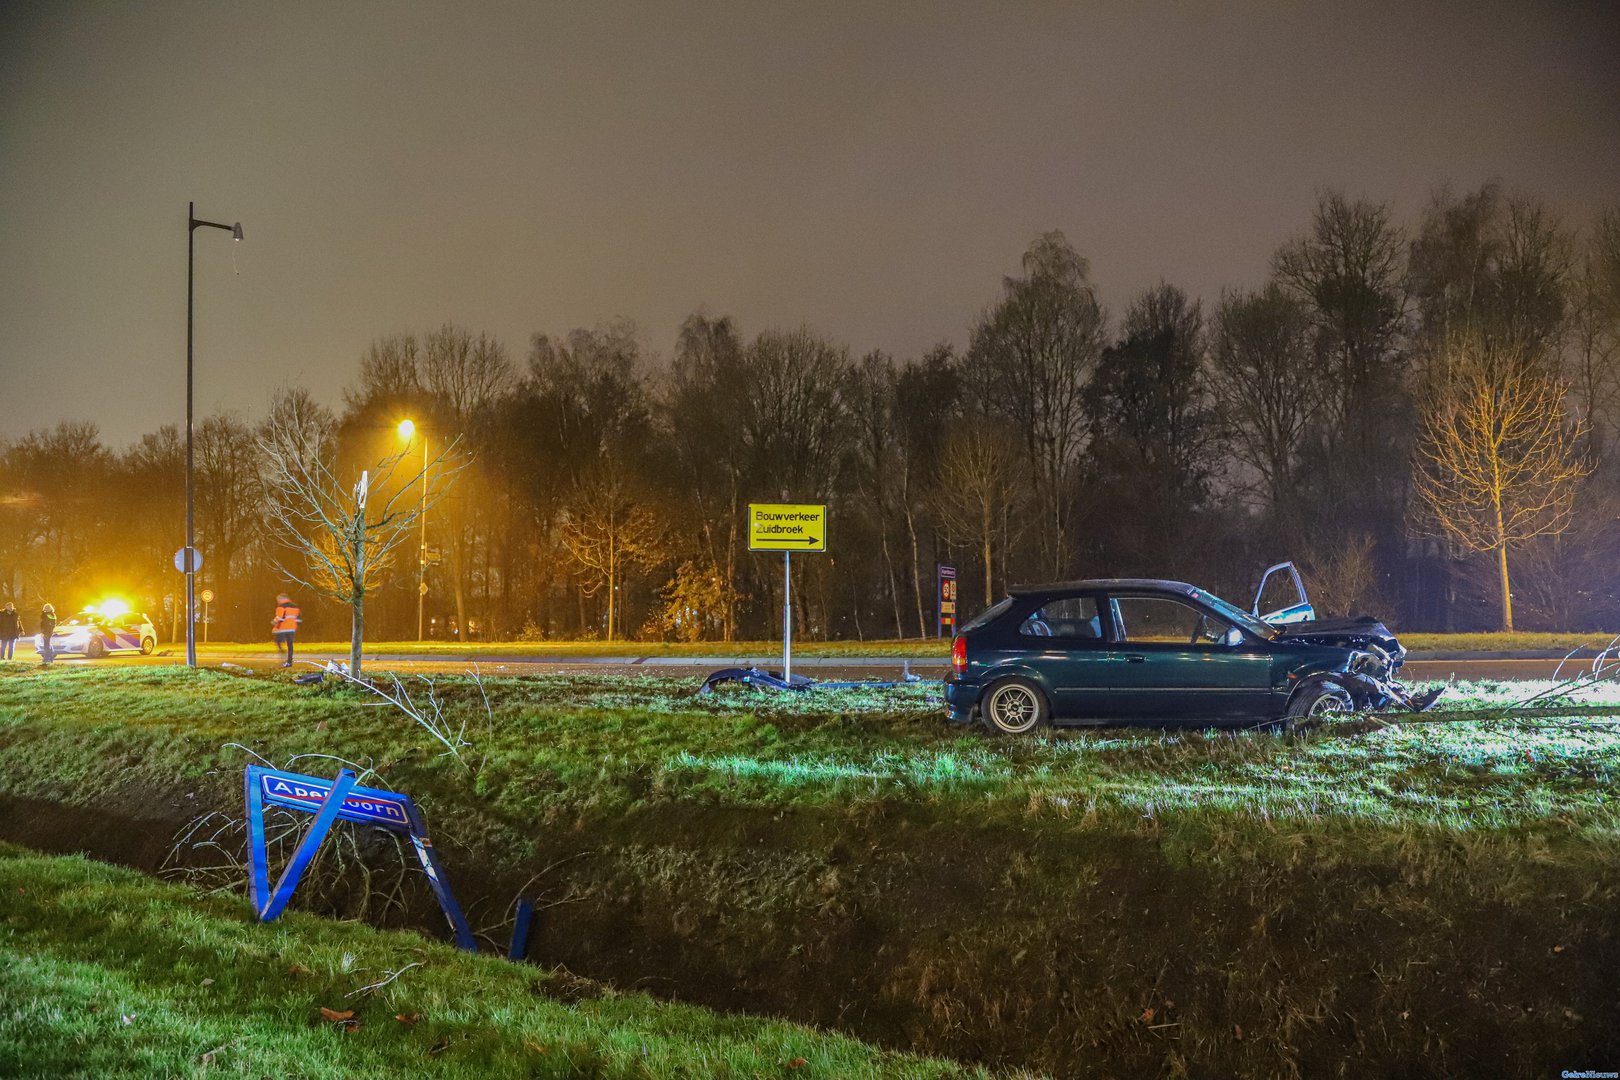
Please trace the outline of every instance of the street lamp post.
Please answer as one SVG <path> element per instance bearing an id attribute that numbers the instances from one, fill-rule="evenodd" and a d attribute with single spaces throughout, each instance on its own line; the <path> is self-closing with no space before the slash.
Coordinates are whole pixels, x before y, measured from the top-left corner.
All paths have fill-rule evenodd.
<path id="1" fill-rule="evenodd" d="M 196 648 L 196 558 L 194 540 L 194 427 L 193 416 L 194 402 L 193 381 L 194 233 L 197 227 L 212 227 L 230 232 L 236 242 L 244 239 L 240 222 L 231 225 L 197 219 L 193 202 L 188 204 L 188 265 L 186 363 L 186 535 L 184 559 L 186 582 L 186 664 L 194 669 L 197 665 Z"/>
<path id="2" fill-rule="evenodd" d="M 426 520 L 429 453 L 428 440 L 424 432 L 422 437 L 423 463 L 421 500 L 419 512 L 420 529 L 419 550 L 418 628 L 417 642 L 424 641 L 424 617 L 426 588 L 425 581 L 425 570 L 427 562 L 426 529 Z M 404 419 L 398 426 L 398 433 L 408 444 L 417 428 L 412 420 Z"/>

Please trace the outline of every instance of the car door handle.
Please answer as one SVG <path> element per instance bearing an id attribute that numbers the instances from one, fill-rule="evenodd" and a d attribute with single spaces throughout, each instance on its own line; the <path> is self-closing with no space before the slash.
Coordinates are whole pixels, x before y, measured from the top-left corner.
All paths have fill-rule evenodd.
<path id="1" fill-rule="evenodd" d="M 1131 663 L 1145 663 L 1145 655 L 1141 654 L 1126 654 L 1124 657 L 1125 661 Z"/>

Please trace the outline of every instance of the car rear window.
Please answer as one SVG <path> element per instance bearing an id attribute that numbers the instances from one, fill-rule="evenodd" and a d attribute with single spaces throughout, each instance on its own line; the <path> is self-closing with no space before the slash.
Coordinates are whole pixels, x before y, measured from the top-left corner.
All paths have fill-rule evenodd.
<path id="1" fill-rule="evenodd" d="M 958 634 L 966 633 L 981 628 L 1000 616 L 1012 605 L 1013 601 L 1011 597 L 1006 597 L 967 622 L 958 630 Z"/>
<path id="2" fill-rule="evenodd" d="M 1101 623 L 1095 599 L 1088 596 L 1051 599 L 1028 615 L 1019 626 L 1020 635 L 1035 637 L 1048 637 L 1072 640 L 1100 640 L 1102 636 Z"/>

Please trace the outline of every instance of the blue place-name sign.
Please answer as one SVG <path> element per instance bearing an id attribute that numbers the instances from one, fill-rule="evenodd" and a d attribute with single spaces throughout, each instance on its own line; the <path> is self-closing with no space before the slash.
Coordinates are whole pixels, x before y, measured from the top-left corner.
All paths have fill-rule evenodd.
<path id="1" fill-rule="evenodd" d="M 337 812 L 338 818 L 364 824 L 375 824 L 409 831 L 410 819 L 400 798 L 376 789 L 354 786 L 344 798 Z M 317 809 L 329 796 L 332 789 L 331 783 L 316 783 L 303 776 L 266 771 L 260 774 L 263 797 L 267 802 L 303 809 Z"/>
<path id="2" fill-rule="evenodd" d="M 419 810 L 408 795 L 357 786 L 354 772 L 342 768 L 334 780 L 249 765 L 243 774 L 249 834 L 249 893 L 258 919 L 267 922 L 276 919 L 285 908 L 331 826 L 340 819 L 407 832 L 430 885 L 453 930 L 458 948 L 476 952 L 475 937 L 453 896 Z M 266 804 L 275 804 L 313 816 L 279 878 L 271 885 L 264 814 Z"/>

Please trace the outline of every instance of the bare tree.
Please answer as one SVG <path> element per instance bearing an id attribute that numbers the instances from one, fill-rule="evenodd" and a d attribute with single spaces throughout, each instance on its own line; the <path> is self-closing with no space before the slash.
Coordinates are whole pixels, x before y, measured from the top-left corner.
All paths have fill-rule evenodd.
<path id="1" fill-rule="evenodd" d="M 605 590 L 607 615 L 606 640 L 614 640 L 618 621 L 622 621 L 621 592 L 630 571 L 654 566 L 663 559 L 663 522 L 645 498 L 638 498 L 614 469 L 603 469 L 579 482 L 561 525 L 562 543 L 580 568 L 585 596 L 593 596 Z"/>
<path id="2" fill-rule="evenodd" d="M 228 414 L 207 417 L 199 426 L 197 437 L 197 513 L 200 535 L 210 550 L 210 559 L 205 568 L 208 581 L 223 590 L 234 578 L 232 569 L 240 552 L 249 545 L 262 520 L 261 488 L 254 430 L 238 417 Z"/>
<path id="3" fill-rule="evenodd" d="M 1224 296 L 1216 318 L 1210 382 L 1224 430 L 1232 440 L 1233 454 L 1258 473 L 1273 514 L 1279 514 L 1297 490 L 1296 477 L 1301 449 L 1321 409 L 1325 382 L 1312 354 L 1310 315 L 1302 302 L 1273 283 L 1257 294 L 1233 293 Z"/>
<path id="4" fill-rule="evenodd" d="M 734 320 L 727 316 L 712 317 L 699 310 L 688 317 L 680 326 L 663 408 L 671 443 L 671 467 L 687 491 L 698 520 L 697 539 L 707 562 L 723 577 L 719 595 L 725 599 L 720 632 L 721 641 L 734 641 L 740 592 L 737 585 L 743 498 L 745 454 L 740 416 L 732 401 L 732 390 L 744 381 L 744 348 Z"/>
<path id="5" fill-rule="evenodd" d="M 471 466 L 480 443 L 481 421 L 487 419 L 515 381 L 514 371 L 503 346 L 485 333 L 476 334 L 448 322 L 425 337 L 420 377 L 442 434 L 459 440 Z M 436 529 L 445 537 L 457 624 L 465 641 L 470 623 L 467 615 L 469 585 L 479 534 L 488 537 L 489 529 L 478 529 L 479 519 L 494 506 L 493 500 L 480 497 L 484 470 L 471 467 L 457 490 L 441 504 L 444 511 L 436 516 Z M 483 613 L 487 630 L 488 610 Z"/>
<path id="6" fill-rule="evenodd" d="M 376 401 L 399 401 L 411 399 L 421 392 L 421 344 L 413 333 L 401 333 L 378 338 L 371 343 L 361 358 L 357 387 L 344 393 L 351 410 Z"/>
<path id="7" fill-rule="evenodd" d="M 1469 550 L 1496 555 L 1503 630 L 1513 630 L 1508 550 L 1537 537 L 1560 534 L 1569 522 L 1577 481 L 1588 471 L 1578 454 L 1580 425 L 1565 422 L 1565 387 L 1537 370 L 1519 343 L 1489 343 L 1477 333 L 1455 337 L 1440 355 L 1422 399 L 1422 425 L 1413 484 L 1431 524 Z"/>
<path id="8" fill-rule="evenodd" d="M 1610 210 L 1603 215 L 1584 247 L 1572 287 L 1570 348 L 1566 351 L 1564 369 L 1574 403 L 1588 426 L 1587 459 L 1596 466 L 1604 457 L 1620 420 L 1620 210 Z"/>
<path id="9" fill-rule="evenodd" d="M 1082 391 L 1104 348 L 1106 316 L 1089 277 L 1089 263 L 1056 230 L 1039 237 L 1023 256 L 1024 277 L 1005 278 L 1002 300 L 973 327 L 966 376 L 976 382 L 972 389 L 994 412 L 1010 420 L 1023 437 L 1033 485 L 1045 571 L 1054 577 L 1060 576 L 1071 563 L 1070 541 L 1074 470 L 1085 441 L 1086 416 Z"/>
<path id="10" fill-rule="evenodd" d="M 1279 285 L 1304 303 L 1313 323 L 1313 350 L 1323 376 L 1321 421 L 1312 426 L 1312 451 L 1319 463 L 1307 476 L 1317 482 L 1316 508 L 1333 520 L 1334 527 L 1356 527 L 1373 520 L 1375 532 L 1390 533 L 1399 521 L 1407 431 L 1402 348 L 1407 323 L 1403 237 L 1387 206 L 1329 191 L 1320 196 L 1310 231 L 1282 247 L 1273 259 L 1274 276 Z"/>
<path id="11" fill-rule="evenodd" d="M 950 535 L 976 545 L 981 555 L 984 578 L 984 601 L 987 608 L 996 601 L 993 587 L 996 540 L 1006 535 L 1020 491 L 1022 470 L 1018 448 L 990 423 L 981 421 L 953 434 L 944 448 L 934 506 Z"/>
<path id="12" fill-rule="evenodd" d="M 264 456 L 267 515 L 282 543 L 302 557 L 303 567 L 297 570 L 280 563 L 285 576 L 313 591 L 347 604 L 351 610 L 350 673 L 361 678 L 366 593 L 379 583 L 397 545 L 414 534 L 421 512 L 449 488 L 448 478 L 460 466 L 450 458 L 453 443 L 411 477 L 400 468 L 420 460 L 406 450 L 389 455 L 362 471 L 352 484 L 337 475 L 332 443 L 322 439 L 319 425 L 277 424 L 273 418 L 259 444 Z M 424 503 L 414 485 L 427 482 L 430 475 L 435 480 Z M 378 497 L 368 505 L 368 496 L 375 491 Z"/>

